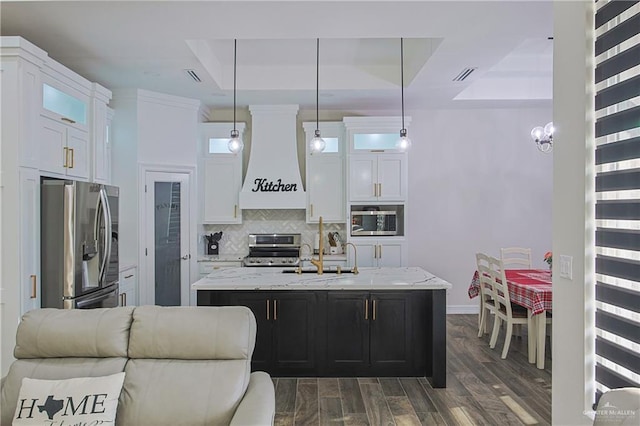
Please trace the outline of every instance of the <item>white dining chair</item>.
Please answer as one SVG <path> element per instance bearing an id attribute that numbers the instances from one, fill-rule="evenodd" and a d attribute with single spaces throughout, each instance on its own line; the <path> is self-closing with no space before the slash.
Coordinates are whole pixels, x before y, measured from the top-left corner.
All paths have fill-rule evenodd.
<path id="1" fill-rule="evenodd" d="M 511 247 L 501 248 L 501 259 L 505 269 L 531 269 L 532 265 L 531 260 L 531 248 Z"/>
<path id="2" fill-rule="evenodd" d="M 490 341 L 490 348 L 495 348 L 501 325 L 503 321 L 506 323 L 506 328 L 505 340 L 501 357 L 504 360 L 507 356 L 512 336 L 514 325 L 527 325 L 529 334 L 533 330 L 531 317 L 527 309 L 519 305 L 511 303 L 506 277 L 502 261 L 493 257 L 489 257 L 489 272 L 492 282 L 492 292 L 494 303 L 494 322 L 492 334 Z M 531 356 L 533 347 L 528 347 Z"/>
<path id="3" fill-rule="evenodd" d="M 487 333 L 487 326 L 489 315 L 494 312 L 495 308 L 492 293 L 493 288 L 489 268 L 490 263 L 489 256 L 483 253 L 476 253 L 477 268 L 479 284 L 479 303 L 480 305 L 478 323 L 478 337 L 481 337 Z"/>

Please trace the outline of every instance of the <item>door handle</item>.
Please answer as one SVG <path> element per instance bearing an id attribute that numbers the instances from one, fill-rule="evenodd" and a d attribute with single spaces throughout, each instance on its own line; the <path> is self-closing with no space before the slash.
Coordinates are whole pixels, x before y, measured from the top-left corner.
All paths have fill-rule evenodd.
<path id="1" fill-rule="evenodd" d="M 269 299 L 267 299 L 266 302 L 266 319 L 269 320 L 270 314 L 270 308 Z"/>
<path id="2" fill-rule="evenodd" d="M 185 255 L 180 258 L 183 260 L 188 260 L 190 257 L 190 255 L 188 254 Z"/>
<path id="3" fill-rule="evenodd" d="M 365 317 L 364 315 L 365 320 L 368 320 L 368 304 L 369 300 L 367 299 L 365 299 Z"/>
<path id="4" fill-rule="evenodd" d="M 373 303 L 373 318 L 372 318 L 374 322 L 376 319 L 376 300 L 374 299 L 372 303 Z"/>
<path id="5" fill-rule="evenodd" d="M 237 218 L 237 210 L 238 206 L 236 203 L 234 206 L 234 218 Z"/>
<path id="6" fill-rule="evenodd" d="M 274 320 L 277 320 L 277 300 L 274 299 Z"/>
<path id="7" fill-rule="evenodd" d="M 74 150 L 75 149 L 71 148 L 67 150 L 71 153 L 71 160 L 69 168 L 74 168 Z"/>
<path id="8" fill-rule="evenodd" d="M 64 154 L 64 159 L 63 168 L 68 168 L 68 148 L 66 147 L 63 148 Z"/>

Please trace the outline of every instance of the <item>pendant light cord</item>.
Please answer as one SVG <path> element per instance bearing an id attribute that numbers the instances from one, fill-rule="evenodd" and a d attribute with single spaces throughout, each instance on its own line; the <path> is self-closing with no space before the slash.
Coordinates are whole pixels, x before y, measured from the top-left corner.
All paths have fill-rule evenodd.
<path id="1" fill-rule="evenodd" d="M 234 39 L 234 90 L 233 105 L 234 103 L 233 112 L 233 119 L 234 123 L 233 128 L 235 132 L 236 130 L 236 72 L 237 44 L 237 39 Z"/>
<path id="2" fill-rule="evenodd" d="M 316 55 L 316 110 L 316 130 L 319 130 L 319 38 L 317 38 Z"/>
<path id="3" fill-rule="evenodd" d="M 403 38 L 400 39 L 401 45 L 401 99 L 402 121 L 402 129 L 405 129 L 404 120 L 404 83 L 403 74 L 404 76 L 403 67 Z"/>

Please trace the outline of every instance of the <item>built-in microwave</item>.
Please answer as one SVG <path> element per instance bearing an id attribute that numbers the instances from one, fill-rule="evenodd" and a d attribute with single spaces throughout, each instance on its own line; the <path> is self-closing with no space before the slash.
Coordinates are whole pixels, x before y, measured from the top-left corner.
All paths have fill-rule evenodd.
<path id="1" fill-rule="evenodd" d="M 361 210 L 351 210 L 351 236 L 398 235 L 398 212 L 390 206 L 363 206 Z"/>

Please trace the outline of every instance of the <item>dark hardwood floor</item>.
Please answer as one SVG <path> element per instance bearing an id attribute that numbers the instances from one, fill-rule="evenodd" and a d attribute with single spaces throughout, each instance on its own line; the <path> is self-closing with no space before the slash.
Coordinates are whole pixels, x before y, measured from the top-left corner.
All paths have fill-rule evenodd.
<path id="1" fill-rule="evenodd" d="M 548 342 L 545 370 L 540 370 L 528 363 L 526 327 L 522 327 L 522 336 L 513 337 L 507 359 L 500 358 L 504 337 L 503 330 L 495 349 L 489 349 L 489 334 L 482 338 L 477 338 L 477 315 L 447 315 L 447 389 L 433 389 L 424 377 L 416 378 L 274 378 L 276 393 L 275 425 L 493 425 L 548 425 L 551 421 L 551 369 L 550 350 Z"/>

